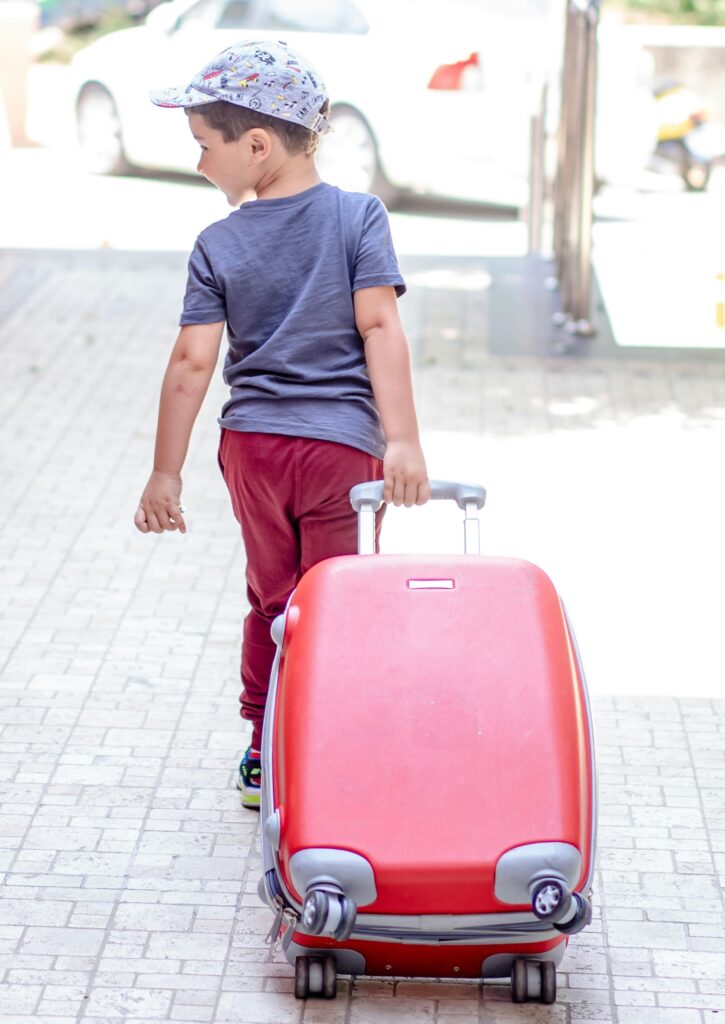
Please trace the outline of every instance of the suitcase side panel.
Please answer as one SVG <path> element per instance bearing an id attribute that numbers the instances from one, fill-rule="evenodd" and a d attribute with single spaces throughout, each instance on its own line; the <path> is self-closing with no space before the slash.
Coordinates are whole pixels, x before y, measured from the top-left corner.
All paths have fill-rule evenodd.
<path id="1" fill-rule="evenodd" d="M 377 976 L 479 978 L 483 976 L 506 977 L 510 972 L 508 965 L 514 957 L 552 959 L 557 963 L 561 962 L 567 943 L 565 938 L 560 937 L 542 942 L 522 942 L 515 945 L 500 943 L 481 945 L 465 945 L 437 944 L 433 945 L 354 941 L 340 944 L 296 932 L 294 936 L 292 955 L 299 953 L 330 952 L 338 956 L 339 972 Z M 487 960 L 490 965 L 487 972 L 485 968 Z"/>

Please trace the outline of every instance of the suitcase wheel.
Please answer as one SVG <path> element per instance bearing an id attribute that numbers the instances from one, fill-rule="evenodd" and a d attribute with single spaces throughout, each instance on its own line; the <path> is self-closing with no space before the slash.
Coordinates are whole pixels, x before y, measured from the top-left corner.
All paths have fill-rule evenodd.
<path id="1" fill-rule="evenodd" d="M 575 905 L 575 913 L 568 921 L 563 924 L 554 922 L 554 927 L 563 934 L 568 935 L 576 934 L 591 923 L 592 917 L 592 907 L 590 898 L 578 893 L 572 893 L 572 899 Z"/>
<path id="2" fill-rule="evenodd" d="M 516 959 L 513 964 L 511 979 L 512 995 L 513 1002 L 520 1003 L 537 1000 L 544 1004 L 553 1004 L 556 1000 L 556 965 L 551 961 L 543 961 Z"/>
<path id="3" fill-rule="evenodd" d="M 534 888 L 532 892 L 532 911 L 541 920 L 553 920 L 565 915 L 572 897 L 560 880 L 553 878 L 548 878 L 540 881 Z"/>
<path id="4" fill-rule="evenodd" d="M 295 963 L 295 997 L 299 999 L 305 999 L 311 996 L 319 996 L 326 999 L 335 999 L 337 991 L 336 959 L 332 956 L 297 956 Z"/>
<path id="5" fill-rule="evenodd" d="M 356 919 L 357 907 L 355 903 L 341 892 L 315 888 L 307 891 L 302 912 L 302 926 L 305 932 L 312 935 L 330 935 L 338 941 L 345 941 L 352 931 Z"/>

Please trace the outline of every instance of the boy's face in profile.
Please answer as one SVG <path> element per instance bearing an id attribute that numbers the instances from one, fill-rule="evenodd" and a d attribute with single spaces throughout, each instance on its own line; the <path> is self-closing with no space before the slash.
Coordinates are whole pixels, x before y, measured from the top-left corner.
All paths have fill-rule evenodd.
<path id="1" fill-rule="evenodd" d="M 224 193 L 230 205 L 237 206 L 241 203 L 246 193 L 255 186 L 259 171 L 256 163 L 253 159 L 247 131 L 236 141 L 226 142 L 221 131 L 210 127 L 203 116 L 197 113 L 190 113 L 188 117 L 190 131 L 201 147 L 202 153 L 197 165 L 197 170 Z"/>

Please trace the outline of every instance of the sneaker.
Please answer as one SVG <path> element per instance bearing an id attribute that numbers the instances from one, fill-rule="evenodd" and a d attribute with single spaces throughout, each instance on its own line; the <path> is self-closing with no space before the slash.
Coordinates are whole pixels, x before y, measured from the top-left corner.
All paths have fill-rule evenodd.
<path id="1" fill-rule="evenodd" d="M 242 794 L 242 805 L 249 808 L 259 809 L 261 801 L 261 764 L 258 750 L 254 752 L 250 746 L 245 752 L 240 763 L 237 785 Z"/>

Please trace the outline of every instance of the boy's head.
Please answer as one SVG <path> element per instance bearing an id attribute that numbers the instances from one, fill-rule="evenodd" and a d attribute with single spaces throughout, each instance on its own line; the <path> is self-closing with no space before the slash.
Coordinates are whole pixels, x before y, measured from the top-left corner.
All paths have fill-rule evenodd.
<path id="1" fill-rule="evenodd" d="M 221 52 L 185 86 L 168 88 L 152 92 L 149 97 L 157 105 L 165 107 L 182 107 L 189 111 L 203 114 L 211 124 L 223 131 L 227 141 L 233 141 L 250 127 L 266 127 L 277 132 L 290 152 L 313 152 L 320 137 L 332 130 L 325 116 L 329 107 L 327 92 L 319 75 L 309 62 L 295 53 L 282 41 L 253 41 L 234 45 Z M 208 104 L 218 109 L 203 111 Z M 225 110 L 228 103 L 233 109 Z"/>
<path id="2" fill-rule="evenodd" d="M 332 129 L 327 119 L 329 100 L 322 80 L 312 66 L 281 41 L 255 41 L 235 45 L 221 52 L 185 86 L 168 88 L 150 93 L 152 101 L 159 106 L 185 108 L 193 134 L 203 150 L 198 169 L 224 191 L 231 205 L 237 204 L 247 189 L 256 187 L 255 169 L 261 173 L 265 163 L 314 155 L 320 138 Z"/>
<path id="3" fill-rule="evenodd" d="M 238 141 L 244 133 L 253 128 L 262 128 L 274 132 L 290 155 L 300 154 L 313 155 L 318 147 L 322 135 L 301 124 L 224 100 L 200 105 L 187 106 L 184 112 L 188 115 L 199 115 L 209 127 L 220 132 L 227 144 Z M 320 110 L 320 114 L 325 115 L 328 111 L 329 104 L 326 100 Z"/>

